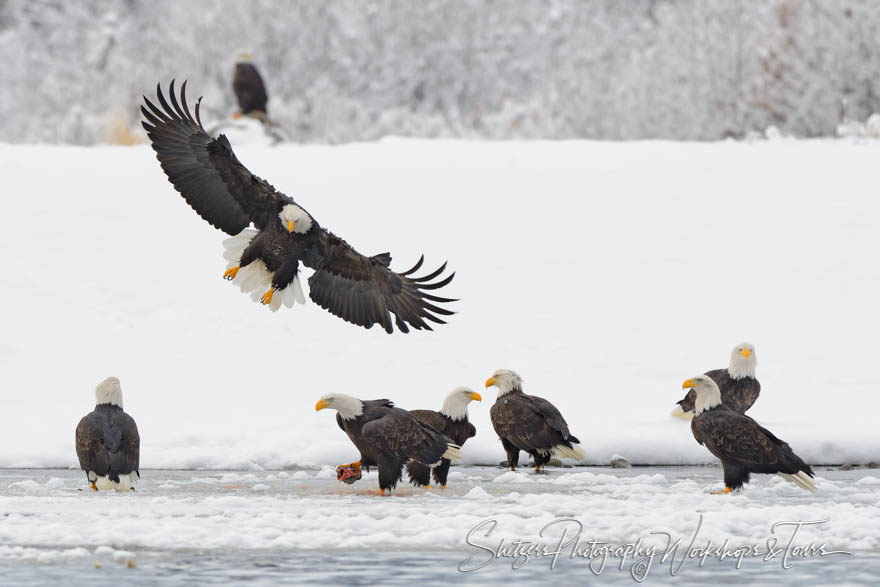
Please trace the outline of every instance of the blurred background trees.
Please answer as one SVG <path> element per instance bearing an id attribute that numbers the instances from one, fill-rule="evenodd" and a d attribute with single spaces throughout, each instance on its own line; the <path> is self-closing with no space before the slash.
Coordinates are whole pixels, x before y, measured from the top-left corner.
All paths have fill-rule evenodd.
<path id="1" fill-rule="evenodd" d="M 212 120 L 227 118 L 235 109 L 230 84 L 235 50 L 249 49 L 267 82 L 270 114 L 298 141 L 331 142 L 370 140 L 386 135 L 483 138 L 718 139 L 776 125 L 783 133 L 804 136 L 832 135 L 842 119 L 863 120 L 880 109 L 880 3 L 875 0 L 466 0 L 281 2 L 276 0 L 205 1 L 65 0 L 0 0 L 0 55 L 4 56 L 0 90 L 0 141 L 86 143 L 135 141 L 140 95 L 153 93 L 156 82 L 189 79 L 192 97 L 203 94 Z"/>

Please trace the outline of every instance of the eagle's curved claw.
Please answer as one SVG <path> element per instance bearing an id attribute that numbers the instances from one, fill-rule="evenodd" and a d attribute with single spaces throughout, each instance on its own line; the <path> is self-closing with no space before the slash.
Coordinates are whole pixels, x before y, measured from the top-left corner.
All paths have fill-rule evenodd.
<path id="1" fill-rule="evenodd" d="M 271 303 L 275 289 L 274 288 L 270 288 L 261 298 L 261 303 L 264 305 Z"/>
<path id="2" fill-rule="evenodd" d="M 241 266 L 236 266 L 226 270 L 223 275 L 223 279 L 231 281 L 234 280 Z"/>
<path id="3" fill-rule="evenodd" d="M 722 495 L 730 493 L 732 491 L 730 487 L 724 487 L 726 488 L 722 491 L 714 491 L 710 493 L 713 495 Z"/>

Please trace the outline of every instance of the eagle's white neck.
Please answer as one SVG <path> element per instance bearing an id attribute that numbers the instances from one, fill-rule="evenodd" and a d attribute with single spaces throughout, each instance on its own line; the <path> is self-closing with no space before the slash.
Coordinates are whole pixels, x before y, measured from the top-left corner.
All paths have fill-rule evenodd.
<path id="1" fill-rule="evenodd" d="M 97 385 L 95 392 L 96 396 L 96 405 L 108 404 L 122 407 L 122 395 L 120 381 L 115 377 L 109 377 Z"/>
<path id="2" fill-rule="evenodd" d="M 521 377 L 516 373 L 511 371 L 506 373 L 494 376 L 495 380 L 495 385 L 498 390 L 497 397 L 501 397 L 513 391 L 522 391 L 522 386 L 523 382 Z"/>
<path id="3" fill-rule="evenodd" d="M 332 395 L 332 407 L 336 409 L 340 415 L 345 420 L 353 419 L 363 414 L 363 402 L 359 399 L 349 395 L 336 393 Z"/>
<path id="4" fill-rule="evenodd" d="M 745 378 L 755 378 L 755 370 L 757 362 L 756 356 L 753 351 L 748 358 L 744 357 L 740 351 L 734 349 L 731 354 L 730 362 L 728 370 L 729 375 L 732 379 L 737 380 Z"/>
<path id="5" fill-rule="evenodd" d="M 698 415 L 707 410 L 713 408 L 722 403 L 720 390 L 715 382 L 710 380 L 707 384 L 698 386 L 694 388 L 697 396 L 695 403 L 695 415 Z"/>
<path id="6" fill-rule="evenodd" d="M 440 414 L 444 415 L 455 421 L 467 419 L 468 415 L 468 405 L 472 399 L 465 396 L 461 389 L 455 389 L 447 395 L 440 410 Z"/>

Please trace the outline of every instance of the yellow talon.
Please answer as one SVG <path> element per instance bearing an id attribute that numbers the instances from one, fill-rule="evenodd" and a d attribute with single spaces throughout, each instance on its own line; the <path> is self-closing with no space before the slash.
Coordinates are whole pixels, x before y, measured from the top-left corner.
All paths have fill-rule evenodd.
<path id="1" fill-rule="evenodd" d="M 95 491 L 99 491 L 98 490 L 94 481 L 93 480 L 90 484 L 90 488 Z"/>
<path id="2" fill-rule="evenodd" d="M 261 303 L 264 305 L 271 303 L 275 289 L 274 288 L 270 288 L 266 293 L 264 293 L 261 299 Z"/>
<path id="3" fill-rule="evenodd" d="M 223 275 L 223 278 L 227 280 L 234 280 L 241 266 L 236 266 L 226 270 Z"/>
<path id="4" fill-rule="evenodd" d="M 445 489 L 446 487 L 446 486 L 444 483 L 442 486 L 441 484 L 441 489 Z"/>
<path id="5" fill-rule="evenodd" d="M 711 492 L 712 495 L 721 495 L 730 493 L 732 491 L 730 487 L 724 487 L 726 488 L 722 491 L 715 492 Z"/>
<path id="6" fill-rule="evenodd" d="M 427 485 L 425 486 L 426 490 L 430 490 L 431 486 L 429 485 Z"/>

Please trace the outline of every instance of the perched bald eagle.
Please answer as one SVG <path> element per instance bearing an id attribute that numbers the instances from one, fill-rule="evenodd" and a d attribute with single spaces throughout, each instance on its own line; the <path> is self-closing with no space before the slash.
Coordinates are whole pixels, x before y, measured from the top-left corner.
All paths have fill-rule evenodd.
<path id="1" fill-rule="evenodd" d="M 544 398 L 523 394 L 521 377 L 514 371 L 503 369 L 497 371 L 484 383 L 487 388 L 493 386 L 499 388 L 496 401 L 490 410 L 492 424 L 502 443 L 508 457 L 508 463 L 512 471 L 517 467 L 520 449 L 533 456 L 536 472 L 540 472 L 553 455 L 560 458 L 583 459 L 585 455 L 581 448 L 579 439 L 569 433 L 568 425 L 556 407 Z"/>
<path id="2" fill-rule="evenodd" d="M 223 276 L 275 311 L 284 303 L 289 307 L 306 301 L 298 278 L 301 263 L 315 271 L 309 279 L 309 296 L 318 305 L 346 321 L 367 328 L 379 324 L 388 333 L 393 333 L 392 316 L 399 331 L 408 333 L 410 328 L 432 330 L 428 323 L 445 324 L 437 315 L 452 315 L 451 311 L 435 305 L 455 301 L 428 293 L 449 284 L 455 273 L 433 282 L 445 269 L 445 263 L 437 270 L 419 277 L 413 275 L 422 265 L 423 257 L 408 271 L 397 273 L 390 269 L 391 257 L 388 252 L 369 257 L 362 255 L 343 240 L 321 227 L 315 219 L 292 199 L 277 191 L 267 182 L 253 175 L 237 160 L 224 134 L 213 140 L 201 125 L 198 102 L 193 118 L 186 103 L 184 82 L 178 104 L 172 81 L 170 88 L 170 106 L 158 87 L 157 94 L 161 109 L 144 97 L 144 125 L 163 169 L 174 186 L 202 218 L 234 237 L 224 240 L 227 269 Z M 246 228 L 253 222 L 255 229 Z"/>
<path id="3" fill-rule="evenodd" d="M 752 406 L 759 396 L 761 386 L 755 376 L 755 370 L 757 362 L 754 346 L 745 342 L 736 346 L 731 352 L 729 368 L 709 371 L 704 374 L 713 379 L 720 389 L 722 402 L 738 413 L 743 414 Z M 692 418 L 694 414 L 694 409 L 696 394 L 694 390 L 690 390 L 682 400 L 678 401 L 672 412 L 673 416 L 681 418 Z"/>
<path id="4" fill-rule="evenodd" d="M 699 444 L 703 445 L 721 461 L 724 471 L 725 493 L 741 488 L 750 478 L 750 473 L 777 473 L 786 479 L 809 491 L 815 491 L 815 486 L 811 479 L 813 472 L 809 466 L 793 452 L 790 446 L 748 416 L 741 414 L 722 403 L 720 388 L 710 376 L 700 375 L 684 381 L 682 388 L 695 390 L 695 416 L 691 423 L 692 433 Z"/>
<path id="5" fill-rule="evenodd" d="M 457 387 L 447 395 L 440 410 L 415 410 L 411 411 L 421 422 L 428 425 L 444 434 L 460 447 L 470 438 L 476 435 L 475 427 L 468 420 L 468 405 L 472 400 L 481 401 L 481 395 L 466 387 Z M 431 468 L 415 461 L 411 461 L 406 467 L 410 480 L 414 485 L 430 487 Z M 443 458 L 441 464 L 433 468 L 433 478 L 442 488 L 446 487 L 449 468 L 451 463 L 449 459 Z"/>
<path id="6" fill-rule="evenodd" d="M 329 407 L 337 410 L 337 424 L 349 437 L 360 452 L 360 460 L 339 467 L 355 469 L 377 467 L 379 474 L 379 486 L 383 495 L 386 490 L 393 491 L 402 476 L 402 467 L 411 460 L 428 467 L 438 466 L 442 459 L 458 460 L 460 456 L 459 447 L 451 439 L 432 427 L 421 422 L 411 412 L 395 407 L 390 400 L 362 400 L 345 394 L 335 393 L 323 396 L 316 404 L 316 412 Z"/>
<path id="7" fill-rule="evenodd" d="M 234 117 L 249 116 L 265 121 L 268 115 L 267 104 L 268 97 L 262 77 L 252 61 L 252 55 L 248 52 L 241 51 L 236 54 L 232 86 L 239 106 L 239 110 Z"/>
<path id="8" fill-rule="evenodd" d="M 96 408 L 80 420 L 75 433 L 76 450 L 81 469 L 85 472 L 91 488 L 96 491 L 113 489 L 117 491 L 133 490 L 134 474 L 139 478 L 139 436 L 136 424 L 132 417 L 123 411 L 120 381 L 115 377 L 109 377 L 96 386 Z"/>

